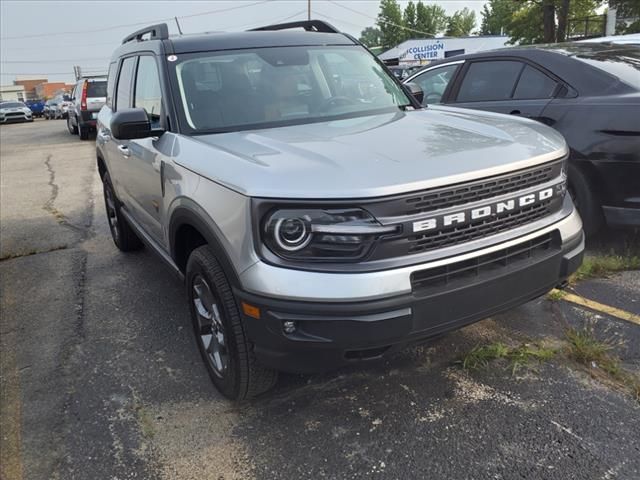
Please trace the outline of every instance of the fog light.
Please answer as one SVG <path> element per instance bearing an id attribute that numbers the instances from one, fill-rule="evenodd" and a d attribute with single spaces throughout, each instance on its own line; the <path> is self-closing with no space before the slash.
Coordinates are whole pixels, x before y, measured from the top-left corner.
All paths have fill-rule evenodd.
<path id="1" fill-rule="evenodd" d="M 283 329 L 285 333 L 290 334 L 294 333 L 296 330 L 296 322 L 294 321 L 284 321 L 283 324 Z"/>

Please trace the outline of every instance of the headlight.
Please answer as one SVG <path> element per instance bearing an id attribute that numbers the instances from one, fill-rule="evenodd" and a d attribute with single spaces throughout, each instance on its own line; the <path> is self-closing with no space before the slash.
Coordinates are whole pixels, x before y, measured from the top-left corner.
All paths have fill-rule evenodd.
<path id="1" fill-rule="evenodd" d="M 383 235 L 391 234 L 397 231 L 398 226 L 383 226 L 365 210 L 355 208 L 353 209 L 285 209 L 273 211 L 266 215 L 262 228 L 263 241 L 272 252 L 285 259 L 305 261 L 358 261 L 366 257 L 377 240 Z"/>

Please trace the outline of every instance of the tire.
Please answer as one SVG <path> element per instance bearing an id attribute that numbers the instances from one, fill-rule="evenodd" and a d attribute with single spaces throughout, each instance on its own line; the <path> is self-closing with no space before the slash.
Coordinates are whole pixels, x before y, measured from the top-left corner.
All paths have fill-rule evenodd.
<path id="1" fill-rule="evenodd" d="M 240 401 L 250 398 L 265 392 L 273 387 L 277 380 L 277 371 L 264 367 L 258 363 L 253 350 L 253 345 L 247 338 L 237 304 L 230 285 L 222 268 L 208 246 L 204 245 L 194 250 L 188 260 L 186 270 L 186 280 L 187 292 L 196 341 L 206 367 L 213 383 L 220 393 L 229 399 Z"/>
<path id="2" fill-rule="evenodd" d="M 67 126 L 70 134 L 74 135 L 78 133 L 78 126 L 76 125 L 77 126 L 72 125 L 70 116 L 68 116 L 67 119 Z"/>
<path id="3" fill-rule="evenodd" d="M 103 191 L 105 202 L 105 208 L 110 229 L 113 241 L 117 248 L 122 252 L 126 252 L 138 250 L 142 248 L 143 244 L 139 238 L 130 226 L 122 214 L 120 204 L 116 197 L 108 172 L 103 175 Z"/>
<path id="4" fill-rule="evenodd" d="M 86 127 L 84 127 L 80 124 L 79 123 L 77 128 L 79 137 L 82 140 L 87 140 L 89 137 L 89 129 Z"/>
<path id="5" fill-rule="evenodd" d="M 582 170 L 572 165 L 569 165 L 568 178 L 569 183 L 568 188 L 575 205 L 582 219 L 584 232 L 588 236 L 594 235 L 601 229 L 604 223 L 604 217 L 599 197 L 594 188 L 589 182 L 588 178 Z"/>

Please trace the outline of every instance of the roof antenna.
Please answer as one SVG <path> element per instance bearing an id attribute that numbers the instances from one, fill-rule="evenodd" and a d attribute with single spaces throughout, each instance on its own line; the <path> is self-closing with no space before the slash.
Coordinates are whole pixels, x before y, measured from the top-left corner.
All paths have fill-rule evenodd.
<path id="1" fill-rule="evenodd" d="M 183 35 L 183 33 L 181 29 L 181 27 L 178 20 L 177 16 L 173 18 L 175 18 L 175 21 L 177 25 L 178 30 L 180 35 Z"/>

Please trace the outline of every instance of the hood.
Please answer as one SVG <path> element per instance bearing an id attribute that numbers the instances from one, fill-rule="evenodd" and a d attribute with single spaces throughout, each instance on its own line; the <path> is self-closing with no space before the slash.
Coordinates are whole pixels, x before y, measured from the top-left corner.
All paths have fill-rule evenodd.
<path id="1" fill-rule="evenodd" d="M 444 107 L 430 107 L 425 110 L 385 114 L 295 126 L 189 137 L 177 136 L 173 154 L 177 163 L 209 179 L 248 196 L 275 198 L 325 199 L 379 197 L 451 184 L 516 170 L 564 156 L 568 151 L 563 137 L 552 129 L 536 122 L 488 112 Z"/>

